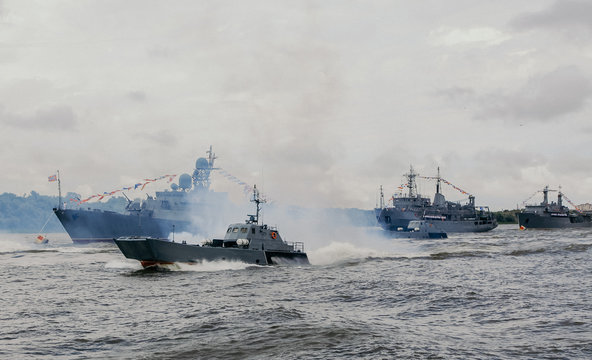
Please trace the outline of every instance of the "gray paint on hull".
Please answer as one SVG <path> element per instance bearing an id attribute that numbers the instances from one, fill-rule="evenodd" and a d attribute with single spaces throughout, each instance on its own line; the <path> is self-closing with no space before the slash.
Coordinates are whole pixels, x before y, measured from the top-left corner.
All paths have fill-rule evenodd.
<path id="1" fill-rule="evenodd" d="M 78 243 L 85 243 L 99 241 L 107 241 L 111 242 L 115 238 L 126 236 L 142 236 L 158 238 L 166 238 L 173 230 L 173 224 L 176 232 L 183 232 L 185 231 L 194 233 L 197 229 L 192 229 L 190 222 L 180 221 L 174 221 L 149 217 L 144 215 L 130 214 L 124 214 L 108 211 L 95 210 L 55 209 L 55 213 L 73 242 Z"/>
<path id="2" fill-rule="evenodd" d="M 443 220 L 445 221 L 424 219 L 421 221 L 423 221 L 436 227 L 447 233 L 462 232 L 484 232 L 489 231 L 497 227 L 497 222 L 492 221 L 472 220 Z M 384 209 L 376 209 L 375 212 L 377 216 L 378 223 L 386 230 L 395 231 L 400 227 L 407 228 L 410 221 L 421 219 L 421 215 L 412 211 L 405 211 L 395 208 L 386 208 Z M 388 215 L 390 222 L 386 220 Z"/>
<path id="3" fill-rule="evenodd" d="M 292 262 L 300 264 L 309 264 L 306 254 L 294 252 L 273 250 L 269 251 L 251 249 L 211 247 L 171 242 L 167 240 L 157 239 L 143 238 L 141 239 L 115 239 L 115 242 L 126 258 L 142 261 L 168 262 L 173 263 L 177 262 L 188 263 L 192 263 L 204 261 L 217 261 L 221 260 L 230 261 L 238 261 L 251 264 L 270 265 L 274 263 L 274 258 L 279 258 L 283 260 L 282 262 Z"/>
<path id="4" fill-rule="evenodd" d="M 573 228 L 592 227 L 592 220 L 590 216 L 578 216 L 570 218 L 566 216 L 564 217 L 560 216 L 542 215 L 531 213 L 518 213 L 519 226 L 527 228 Z"/>

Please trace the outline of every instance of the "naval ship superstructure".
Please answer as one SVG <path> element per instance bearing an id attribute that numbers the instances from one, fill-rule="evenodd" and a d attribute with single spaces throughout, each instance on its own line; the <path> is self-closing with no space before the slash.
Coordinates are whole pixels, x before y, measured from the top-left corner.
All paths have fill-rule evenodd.
<path id="1" fill-rule="evenodd" d="M 497 221 L 487 206 L 475 206 L 475 196 L 469 195 L 468 204 L 462 204 L 458 202 L 447 201 L 445 197 L 441 192 L 441 183 L 446 181 L 440 177 L 439 168 L 437 177 L 424 177 L 436 180 L 436 191 L 433 202 L 427 197 L 420 195 L 417 191 L 416 179 L 419 175 L 411 167 L 409 173 L 405 175 L 407 184 L 403 185 L 408 188 L 408 193 L 404 195 L 392 195 L 392 206 L 385 205 L 381 189 L 381 195 L 380 206 L 375 209 L 375 214 L 379 225 L 384 229 L 390 231 L 397 231 L 408 228 L 410 221 L 419 220 L 447 233 L 462 232 L 482 232 L 491 230 L 497 227 Z"/>
<path id="2" fill-rule="evenodd" d="M 526 205 L 524 209 L 518 214 L 519 225 L 521 229 L 536 228 L 562 228 L 585 227 L 592 227 L 592 213 L 580 211 L 576 208 L 575 212 L 563 204 L 563 198 L 566 196 L 559 190 L 551 190 L 548 185 L 541 191 L 543 194 L 543 201 L 537 205 Z M 548 193 L 558 191 L 557 202 L 549 202 Z"/>
<path id="3" fill-rule="evenodd" d="M 218 227 L 224 213 L 228 211 L 232 206 L 226 193 L 221 193 L 210 190 L 210 174 L 214 167 L 215 155 L 210 147 L 207 158 L 198 158 L 192 175 L 186 174 L 179 175 L 178 183 L 171 184 L 171 190 L 157 191 L 154 196 L 148 195 L 144 201 L 129 200 L 123 212 L 108 211 L 89 208 L 70 209 L 54 208 L 54 212 L 71 238 L 74 243 L 84 243 L 100 241 L 111 241 L 115 238 L 126 236 L 143 236 L 159 238 L 167 238 L 171 233 L 182 232 L 206 236 L 212 230 Z"/>

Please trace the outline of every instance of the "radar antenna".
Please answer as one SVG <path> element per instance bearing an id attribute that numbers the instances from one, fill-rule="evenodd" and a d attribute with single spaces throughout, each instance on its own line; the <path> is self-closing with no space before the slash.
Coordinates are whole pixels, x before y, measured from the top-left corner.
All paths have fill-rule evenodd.
<path id="1" fill-rule="evenodd" d="M 258 224 L 259 217 L 260 211 L 260 204 L 266 202 L 265 200 L 260 198 L 260 194 L 258 188 L 257 190 L 256 185 L 254 185 L 253 188 L 253 197 L 250 201 L 255 203 L 256 205 L 256 215 L 248 215 L 250 219 L 246 222 L 251 223 Z"/>
<path id="2" fill-rule="evenodd" d="M 213 152 L 212 149 L 212 145 L 210 145 L 210 147 L 208 151 L 205 152 L 208 154 L 208 163 L 210 168 L 213 168 L 214 164 L 214 160 L 217 158 Z"/>
<path id="3" fill-rule="evenodd" d="M 196 189 L 203 189 L 208 190 L 210 185 L 210 174 L 212 170 L 217 170 L 214 167 L 214 162 L 217 157 L 216 156 L 212 149 L 212 147 L 210 144 L 209 150 L 205 152 L 208 156 L 208 158 L 199 158 L 196 163 L 196 167 L 193 173 L 193 184 Z"/>
<path id="4" fill-rule="evenodd" d="M 411 198 L 415 197 L 417 194 L 417 187 L 415 179 L 419 175 L 415 172 L 414 172 L 413 168 L 410 164 L 410 171 L 409 173 L 405 175 L 407 179 L 407 185 L 409 190 L 408 197 Z"/>

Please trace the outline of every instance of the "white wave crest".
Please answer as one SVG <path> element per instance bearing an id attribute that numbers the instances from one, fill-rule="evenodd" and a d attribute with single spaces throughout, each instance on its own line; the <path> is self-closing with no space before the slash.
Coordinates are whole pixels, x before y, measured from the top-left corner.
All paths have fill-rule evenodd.
<path id="1" fill-rule="evenodd" d="M 356 247 L 355 245 L 349 243 L 335 242 L 331 242 L 330 244 L 321 248 L 311 251 L 307 253 L 310 263 L 314 265 L 327 265 L 349 261 L 354 260 L 361 260 L 370 257 L 379 256 L 379 254 L 376 250 Z"/>
<path id="2" fill-rule="evenodd" d="M 31 250 L 33 249 L 33 246 L 28 244 L 11 242 L 3 242 L 1 243 L 0 244 L 0 253 L 7 253 Z"/>
<path id="3" fill-rule="evenodd" d="M 112 260 L 107 262 L 104 266 L 105 268 L 110 269 L 122 269 L 139 270 L 143 269 L 139 261 L 133 260 L 123 259 L 119 259 L 117 260 Z"/>
<path id="4" fill-rule="evenodd" d="M 258 266 L 258 265 L 243 263 L 245 262 L 224 260 L 218 261 L 207 261 L 203 261 L 198 263 L 193 264 L 183 263 L 177 263 L 173 264 L 179 269 L 176 270 L 183 271 L 208 272 L 212 272 L 228 270 L 243 270 L 247 268 L 247 267 Z"/>
<path id="5" fill-rule="evenodd" d="M 384 240 L 384 239 L 379 242 L 375 241 L 366 242 L 369 247 L 360 247 L 352 243 L 340 242 L 332 242 L 328 245 L 308 252 L 309 262 L 314 265 L 328 265 L 355 260 L 362 260 L 369 257 L 378 258 L 390 258 L 397 257 L 410 258 L 427 256 L 428 253 L 423 250 L 416 244 L 404 239 L 392 239 Z"/>

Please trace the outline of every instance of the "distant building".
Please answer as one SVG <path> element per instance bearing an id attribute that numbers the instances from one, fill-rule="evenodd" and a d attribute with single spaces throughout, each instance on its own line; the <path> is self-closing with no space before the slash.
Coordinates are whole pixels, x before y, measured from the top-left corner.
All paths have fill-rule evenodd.
<path id="1" fill-rule="evenodd" d="M 577 205 L 578 209 L 580 209 L 582 211 L 592 211 L 592 204 L 588 203 L 583 204 Z"/>

